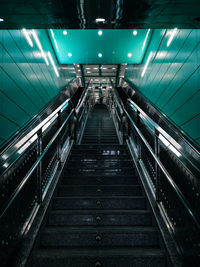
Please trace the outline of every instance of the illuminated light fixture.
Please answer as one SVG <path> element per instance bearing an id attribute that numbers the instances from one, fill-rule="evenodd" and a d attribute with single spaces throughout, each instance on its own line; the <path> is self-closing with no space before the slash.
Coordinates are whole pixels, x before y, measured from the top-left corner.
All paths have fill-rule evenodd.
<path id="1" fill-rule="evenodd" d="M 80 67 L 80 65 L 77 65 L 77 67 Z"/>
<path id="2" fill-rule="evenodd" d="M 132 57 L 132 53 L 128 53 L 128 56 L 129 58 Z"/>
<path id="3" fill-rule="evenodd" d="M 4 19 L 2 18 L 0 18 L 0 22 L 4 22 Z"/>
<path id="4" fill-rule="evenodd" d="M 103 32 L 102 30 L 99 30 L 98 33 L 99 36 L 102 36 Z"/>
<path id="5" fill-rule="evenodd" d="M 55 44 L 57 52 L 59 52 L 59 50 L 56 39 L 55 38 L 54 33 L 52 29 L 50 29 L 51 34 Z"/>
<path id="6" fill-rule="evenodd" d="M 92 68 L 87 67 L 86 70 L 90 70 Z"/>
<path id="7" fill-rule="evenodd" d="M 98 57 L 101 58 L 102 57 L 102 53 L 98 53 Z"/>
<path id="8" fill-rule="evenodd" d="M 35 31 L 36 30 L 32 30 L 32 34 L 38 47 L 41 52 L 41 54 L 44 59 L 46 63 L 46 65 L 49 65 L 49 63 L 46 55 L 44 51 L 37 35 Z"/>
<path id="9" fill-rule="evenodd" d="M 105 23 L 106 20 L 103 18 L 96 18 L 95 22 L 96 20 L 96 23 Z"/>
<path id="10" fill-rule="evenodd" d="M 143 70 L 141 74 L 141 77 L 143 77 L 145 73 L 150 61 L 153 54 L 151 51 L 150 53 L 147 60 Z"/>
<path id="11" fill-rule="evenodd" d="M 90 72 L 92 71 L 87 71 L 88 74 L 92 73 Z"/>
<path id="12" fill-rule="evenodd" d="M 67 35 L 68 34 L 66 30 L 64 30 L 63 33 L 63 35 Z"/>
<path id="13" fill-rule="evenodd" d="M 92 69 L 97 70 L 99 69 L 96 67 Z"/>
<path id="14" fill-rule="evenodd" d="M 57 77 L 59 77 L 59 74 L 54 62 L 50 52 L 48 52 L 48 56 L 51 63 L 55 72 Z"/>
<path id="15" fill-rule="evenodd" d="M 22 31 L 28 43 L 31 47 L 33 47 L 33 43 L 29 35 L 29 32 L 24 28 L 23 27 Z"/>
<path id="16" fill-rule="evenodd" d="M 70 51 L 68 54 L 68 57 L 72 57 L 72 53 Z"/>
<path id="17" fill-rule="evenodd" d="M 169 39 L 167 43 L 167 46 L 168 48 L 171 43 L 174 37 L 178 30 L 177 28 L 173 28 L 175 29 L 173 30 Z"/>
<path id="18" fill-rule="evenodd" d="M 117 69 L 113 67 L 112 69 L 114 70 Z"/>
<path id="19" fill-rule="evenodd" d="M 102 68 L 105 70 L 107 70 L 107 68 L 105 67 Z"/>
<path id="20" fill-rule="evenodd" d="M 134 36 L 136 36 L 138 32 L 136 31 L 138 30 L 134 30 L 133 33 Z"/>
<path id="21" fill-rule="evenodd" d="M 95 79 L 95 81 L 100 81 L 97 79 Z"/>
<path id="22" fill-rule="evenodd" d="M 145 47 L 146 43 L 150 30 L 149 28 L 148 31 L 147 31 L 145 39 L 143 43 L 142 50 L 143 51 Z"/>
<path id="23" fill-rule="evenodd" d="M 181 155 L 181 153 L 172 145 L 170 143 L 165 137 L 160 134 L 158 135 L 160 136 L 158 136 L 161 141 L 162 141 L 164 145 L 170 149 L 176 156 L 180 157 Z"/>

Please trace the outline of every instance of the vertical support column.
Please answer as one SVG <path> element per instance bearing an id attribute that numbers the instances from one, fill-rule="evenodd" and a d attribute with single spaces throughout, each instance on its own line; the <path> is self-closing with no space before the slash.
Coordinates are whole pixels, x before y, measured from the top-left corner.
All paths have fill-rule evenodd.
<path id="1" fill-rule="evenodd" d="M 124 114 L 123 113 L 122 120 L 122 129 L 123 141 L 123 145 L 126 141 L 126 118 Z"/>
<path id="2" fill-rule="evenodd" d="M 139 136 L 137 136 L 137 144 L 138 156 L 138 160 L 142 159 L 141 158 L 141 140 Z M 140 113 L 137 109 L 137 119 L 136 123 L 139 130 L 140 130 Z"/>
<path id="3" fill-rule="evenodd" d="M 60 163 L 61 159 L 61 134 L 60 132 L 57 138 L 57 158 Z M 58 130 L 60 128 L 62 124 L 61 119 L 61 111 L 59 111 L 58 114 L 58 119 L 57 126 Z"/>
<path id="4" fill-rule="evenodd" d="M 73 118 L 74 122 L 74 142 L 76 145 L 77 141 L 77 125 L 78 119 L 74 111 L 74 118 L 73 116 L 74 120 Z M 69 123 L 70 125 L 71 123 L 71 117 Z"/>
<path id="5" fill-rule="evenodd" d="M 159 203 L 160 201 L 160 169 L 157 163 L 155 161 L 155 171 L 156 187 L 156 202 Z M 160 157 L 160 149 L 159 140 L 158 136 L 159 134 L 156 129 L 155 131 L 154 144 L 155 154 L 159 159 Z"/>
<path id="6" fill-rule="evenodd" d="M 42 202 L 42 160 L 41 160 L 37 167 L 37 200 L 40 205 Z M 40 129 L 37 133 L 38 138 L 37 141 L 37 158 L 39 158 L 41 156 L 42 152 L 42 129 Z"/>

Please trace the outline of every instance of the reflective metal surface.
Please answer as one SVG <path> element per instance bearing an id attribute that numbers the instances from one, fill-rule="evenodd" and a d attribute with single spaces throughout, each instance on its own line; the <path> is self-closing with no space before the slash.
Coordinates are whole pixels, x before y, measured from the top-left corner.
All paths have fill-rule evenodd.
<path id="1" fill-rule="evenodd" d="M 143 114 L 144 118 L 146 113 L 151 120 L 152 124 L 152 120 L 157 124 L 156 128 L 159 130 L 163 129 L 164 130 L 163 135 L 167 138 L 165 139 L 170 139 L 170 137 L 175 140 L 178 146 L 177 148 L 182 155 L 182 159 L 187 166 L 188 164 L 188 168 L 192 168 L 195 173 L 196 171 L 196 175 L 199 176 L 199 172 L 198 171 L 200 167 L 200 153 L 196 147 L 190 142 L 187 137 L 183 135 L 184 134 L 177 129 L 176 129 L 174 125 L 173 125 L 157 110 L 136 90 L 126 81 L 122 79 L 122 87 L 127 94 L 127 96 L 131 98 L 134 102 L 139 111 L 141 108 L 145 114 Z"/>
<path id="2" fill-rule="evenodd" d="M 1 3 L 1 16 L 4 20 L 4 23 L 1 23 L 0 28 L 34 28 L 64 28 L 82 29 L 91 28 L 159 28 L 171 28 L 175 25 L 184 28 L 199 28 L 199 1 L 193 0 L 189 2 L 177 0 L 175 5 L 173 0 L 162 1 L 156 0 L 152 1 L 148 0 L 125 0 L 127 1 L 119 0 L 69 0 L 65 1 L 45 0 L 41 1 L 37 0 L 33 2 L 23 0 L 19 1 L 13 0 L 7 1 L 3 0 Z M 96 18 L 102 18 L 106 20 L 101 23 L 96 23 Z"/>
<path id="3" fill-rule="evenodd" d="M 40 128 L 51 119 L 55 116 L 54 115 L 59 111 L 57 110 L 64 108 L 67 103 L 66 100 L 71 97 L 78 88 L 80 83 L 79 79 L 75 79 L 73 83 L 72 83 L 66 88 L 62 91 L 58 98 L 35 118 L 25 129 L 19 132 L 21 133 L 17 133 L 16 137 L 1 151 L 0 158 L 0 174 L 2 174 L 5 169 L 12 164 L 13 164 L 16 159 L 21 156 L 21 154 L 17 152 L 21 146 L 23 149 L 23 146 L 29 139 L 34 138 L 31 140 L 29 145 L 36 140 L 36 136 L 33 137 L 33 133 L 36 133 L 39 129 Z"/>
<path id="4" fill-rule="evenodd" d="M 199 250 L 197 247 L 199 242 L 200 224 L 200 219 L 198 210 L 199 204 L 199 178 L 194 176 L 199 170 L 198 166 L 192 167 L 188 170 L 188 166 L 185 165 L 185 160 L 182 160 L 182 149 L 178 150 L 180 145 L 154 121 L 139 107 L 132 101 L 128 99 L 127 104 L 127 109 L 123 108 L 127 121 L 122 133 L 129 141 L 129 146 L 133 153 L 137 163 L 142 168 L 156 202 L 160 210 L 160 214 L 165 222 L 171 235 L 176 242 L 183 261 L 187 262 L 187 264 L 197 264 Z M 113 99 L 118 106 L 119 102 L 114 99 L 119 97 L 113 89 L 114 98 Z M 119 123 L 122 121 L 118 119 Z"/>

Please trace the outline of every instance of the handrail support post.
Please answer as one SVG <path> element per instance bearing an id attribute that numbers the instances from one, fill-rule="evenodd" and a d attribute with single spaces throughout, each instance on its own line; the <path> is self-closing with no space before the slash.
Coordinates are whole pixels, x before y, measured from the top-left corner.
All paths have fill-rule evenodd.
<path id="1" fill-rule="evenodd" d="M 38 204 L 41 204 L 42 202 L 42 161 L 40 161 L 37 167 L 37 200 Z M 42 129 L 40 129 L 37 133 L 38 138 L 37 139 L 37 158 L 39 158 L 41 156 L 42 152 Z"/>
<path id="2" fill-rule="evenodd" d="M 160 169 L 157 162 L 155 160 L 155 170 L 156 186 L 156 202 L 159 203 L 160 201 Z M 159 137 L 159 133 L 156 129 L 155 131 L 154 140 L 154 145 L 155 153 L 156 157 L 160 158 L 160 150 L 159 139 L 158 135 Z"/>

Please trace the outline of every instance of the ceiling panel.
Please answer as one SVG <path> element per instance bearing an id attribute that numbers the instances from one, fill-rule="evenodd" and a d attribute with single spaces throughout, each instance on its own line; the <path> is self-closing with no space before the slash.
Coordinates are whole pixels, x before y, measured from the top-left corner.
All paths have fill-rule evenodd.
<path id="1" fill-rule="evenodd" d="M 57 57 L 60 64 L 72 64 L 76 63 L 83 64 L 118 64 L 123 63 L 136 64 L 140 64 L 141 62 L 151 34 L 147 34 L 148 30 L 102 30 L 102 35 L 99 35 L 99 30 L 56 30 L 50 31 L 49 29 L 49 35 Z M 143 48 L 144 41 L 146 46 Z M 146 35 L 147 37 L 146 43 L 145 41 Z"/>

